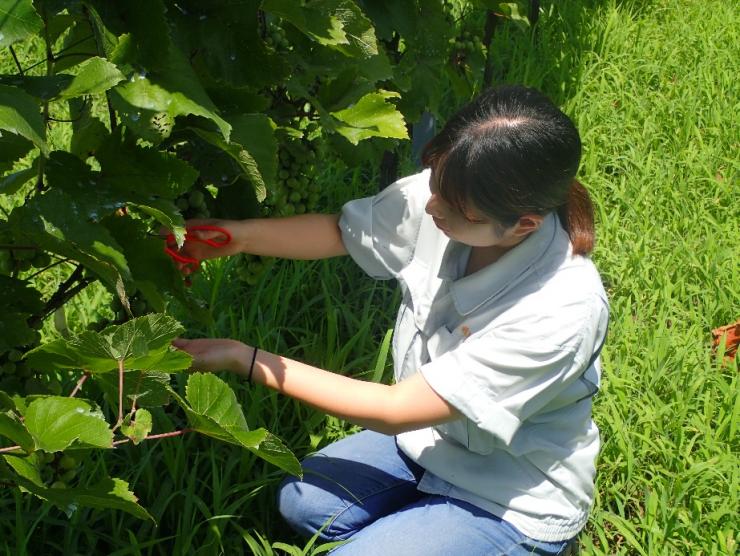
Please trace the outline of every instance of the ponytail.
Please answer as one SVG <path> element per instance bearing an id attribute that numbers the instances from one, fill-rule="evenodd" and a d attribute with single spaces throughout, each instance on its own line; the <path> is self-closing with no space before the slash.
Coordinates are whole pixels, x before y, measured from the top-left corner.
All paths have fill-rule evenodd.
<path id="1" fill-rule="evenodd" d="M 567 202 L 557 209 L 558 215 L 563 226 L 570 238 L 573 248 L 573 253 L 577 255 L 587 255 L 593 250 L 595 241 L 594 211 L 592 202 L 588 192 L 580 182 L 574 179 L 568 192 Z"/>

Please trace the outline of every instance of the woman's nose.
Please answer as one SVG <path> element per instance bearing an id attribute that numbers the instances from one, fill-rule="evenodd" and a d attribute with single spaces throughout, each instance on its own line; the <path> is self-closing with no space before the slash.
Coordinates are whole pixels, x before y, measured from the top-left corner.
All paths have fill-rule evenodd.
<path id="1" fill-rule="evenodd" d="M 440 208 L 440 202 L 436 194 L 432 194 L 427 203 L 425 207 L 426 214 L 440 218 L 442 215 Z"/>

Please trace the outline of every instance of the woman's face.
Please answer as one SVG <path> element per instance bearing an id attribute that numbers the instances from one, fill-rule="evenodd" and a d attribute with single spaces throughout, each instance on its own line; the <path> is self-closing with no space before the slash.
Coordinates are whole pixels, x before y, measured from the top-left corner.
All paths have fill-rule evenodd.
<path id="1" fill-rule="evenodd" d="M 450 238 L 461 243 L 474 247 L 511 247 L 523 239 L 512 234 L 516 226 L 506 229 L 499 223 L 484 215 L 474 207 L 467 208 L 464 214 L 440 197 L 433 171 L 430 183 L 431 196 L 425 207 L 426 212 L 431 215 L 437 227 Z"/>

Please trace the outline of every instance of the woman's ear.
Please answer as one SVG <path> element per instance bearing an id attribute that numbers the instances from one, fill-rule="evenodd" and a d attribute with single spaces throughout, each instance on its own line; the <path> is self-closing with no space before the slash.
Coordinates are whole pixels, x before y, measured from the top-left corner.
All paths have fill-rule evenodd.
<path id="1" fill-rule="evenodd" d="M 544 216 L 538 214 L 531 213 L 520 216 L 514 227 L 513 233 L 517 236 L 526 236 L 537 230 L 541 225 L 544 220 Z"/>

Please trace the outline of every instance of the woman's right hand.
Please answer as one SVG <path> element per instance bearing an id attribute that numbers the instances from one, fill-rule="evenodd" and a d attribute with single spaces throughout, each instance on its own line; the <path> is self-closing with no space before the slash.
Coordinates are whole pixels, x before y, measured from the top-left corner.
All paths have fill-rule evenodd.
<path id="1" fill-rule="evenodd" d="M 213 219 L 192 219 L 185 222 L 186 229 L 188 230 L 185 242 L 177 253 L 183 257 L 195 259 L 199 261 L 237 254 L 241 252 L 240 241 L 241 226 L 239 221 L 235 220 Z M 230 234 L 232 240 L 222 245 L 205 243 L 205 239 L 220 243 L 226 239 L 223 232 L 207 230 L 192 230 L 198 226 L 214 226 L 222 228 Z M 186 275 L 193 273 L 199 268 L 195 265 L 174 260 L 175 264 L 182 273 Z M 165 230 L 165 234 L 170 232 Z"/>

